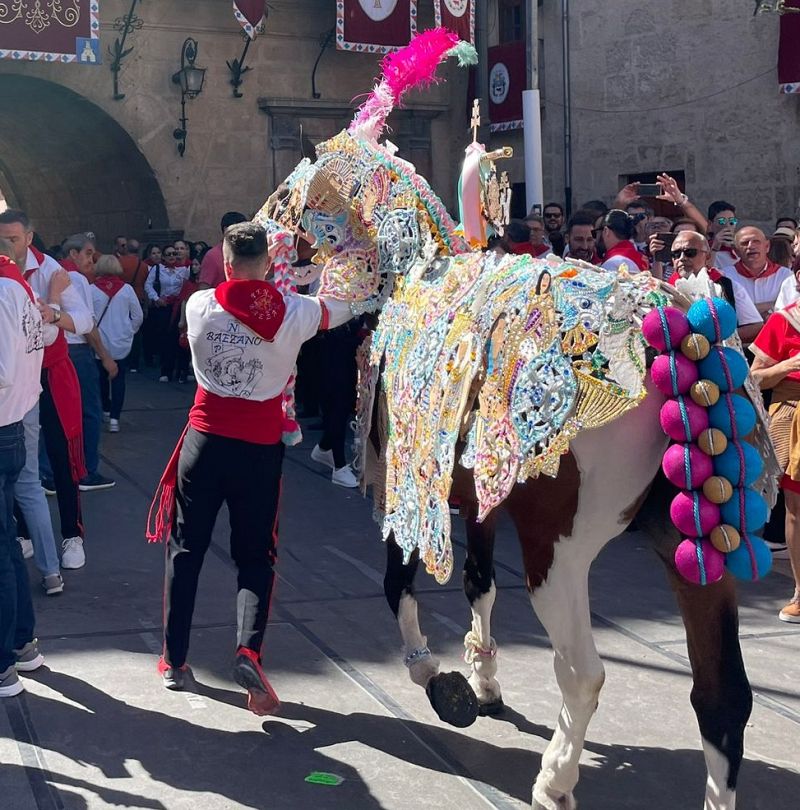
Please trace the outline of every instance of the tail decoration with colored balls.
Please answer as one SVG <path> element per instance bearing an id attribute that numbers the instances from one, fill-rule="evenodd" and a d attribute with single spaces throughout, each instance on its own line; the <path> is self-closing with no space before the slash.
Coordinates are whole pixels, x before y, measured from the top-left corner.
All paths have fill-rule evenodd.
<path id="1" fill-rule="evenodd" d="M 746 438 L 756 426 L 756 413 L 749 399 L 736 393 L 744 384 L 748 374 L 748 363 L 738 350 L 722 344 L 735 333 L 737 323 L 735 310 L 725 300 L 716 297 L 697 300 L 686 313 L 668 305 L 651 310 L 641 325 L 646 341 L 659 352 L 650 372 L 655 386 L 668 398 L 659 415 L 662 428 L 672 442 L 663 457 L 662 469 L 667 479 L 681 490 L 671 502 L 670 519 L 684 538 L 674 554 L 678 571 L 689 582 L 704 585 L 720 580 L 726 568 L 739 579 L 756 580 L 766 575 L 771 567 L 771 553 L 763 540 L 754 533 L 764 528 L 769 512 L 763 495 L 754 488 L 764 471 L 763 460 Z"/>

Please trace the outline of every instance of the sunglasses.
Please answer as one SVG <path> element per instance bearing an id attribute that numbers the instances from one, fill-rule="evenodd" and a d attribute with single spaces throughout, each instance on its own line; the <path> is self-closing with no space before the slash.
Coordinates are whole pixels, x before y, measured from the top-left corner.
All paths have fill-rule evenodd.
<path id="1" fill-rule="evenodd" d="M 602 235 L 605 226 L 598 228 L 592 230 L 592 234 L 593 238 L 597 239 Z"/>
<path id="2" fill-rule="evenodd" d="M 558 218 L 562 215 L 558 212 L 545 212 L 544 215 L 545 218 Z"/>
<path id="3" fill-rule="evenodd" d="M 683 248 L 679 249 L 673 250 L 670 253 L 672 259 L 677 259 L 684 255 L 688 258 L 692 259 L 696 257 L 700 251 L 699 249 L 695 248 Z"/>
<path id="4" fill-rule="evenodd" d="M 738 223 L 738 218 L 734 217 L 727 218 L 723 217 L 718 217 L 715 221 L 718 225 L 723 226 L 729 225 L 735 227 Z"/>
<path id="5" fill-rule="evenodd" d="M 162 255 L 166 258 L 171 258 L 176 257 L 176 253 L 174 252 L 164 252 Z"/>

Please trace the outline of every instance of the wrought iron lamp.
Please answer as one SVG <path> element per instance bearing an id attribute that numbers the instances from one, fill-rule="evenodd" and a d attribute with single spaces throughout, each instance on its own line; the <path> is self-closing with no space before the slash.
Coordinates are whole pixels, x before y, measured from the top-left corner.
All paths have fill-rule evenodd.
<path id="1" fill-rule="evenodd" d="M 181 69 L 172 76 L 172 81 L 181 87 L 181 111 L 180 126 L 173 131 L 173 136 L 178 142 L 178 152 L 182 158 L 186 150 L 187 128 L 188 121 L 185 108 L 186 99 L 195 99 L 202 91 L 204 83 L 206 69 L 196 66 L 195 62 L 197 57 L 198 49 L 198 42 L 192 38 L 187 38 L 183 43 L 181 55 Z"/>

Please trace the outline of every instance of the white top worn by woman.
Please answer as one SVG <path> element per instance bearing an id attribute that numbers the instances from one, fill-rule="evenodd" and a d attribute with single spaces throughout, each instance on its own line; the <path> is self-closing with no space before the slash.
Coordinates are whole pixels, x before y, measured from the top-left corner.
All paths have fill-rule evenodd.
<path id="1" fill-rule="evenodd" d="M 178 295 L 184 283 L 189 277 L 189 267 L 179 267 L 169 268 L 164 265 L 155 265 L 150 270 L 144 287 L 146 294 L 151 301 L 155 302 L 162 298 L 174 297 Z M 160 281 L 160 295 L 156 290 L 154 285 L 158 273 Z"/>
<path id="2" fill-rule="evenodd" d="M 114 361 L 126 358 L 130 352 L 134 336 L 143 323 L 143 312 L 133 287 L 127 284 L 110 299 L 104 292 L 95 286 L 91 288 L 92 292 L 94 316 L 103 342 Z"/>
<path id="3" fill-rule="evenodd" d="M 800 299 L 800 291 L 798 291 L 798 281 L 794 275 L 790 278 L 785 278 L 781 285 L 773 310 L 778 311 L 784 309 L 799 299 Z"/>

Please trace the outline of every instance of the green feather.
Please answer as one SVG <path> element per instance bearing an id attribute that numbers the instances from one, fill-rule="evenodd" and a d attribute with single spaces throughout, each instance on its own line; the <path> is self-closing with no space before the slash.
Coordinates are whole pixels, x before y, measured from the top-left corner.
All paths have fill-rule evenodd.
<path id="1" fill-rule="evenodd" d="M 478 55 L 474 46 L 467 42 L 459 41 L 459 43 L 449 50 L 446 55 L 448 57 L 455 56 L 458 61 L 459 67 L 465 67 L 477 64 L 478 60 Z"/>

